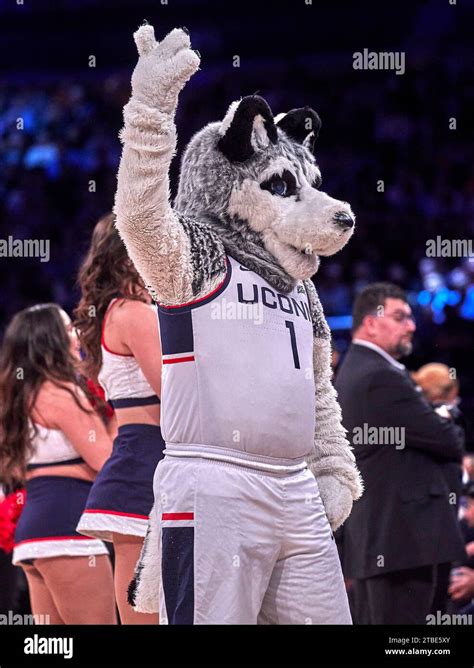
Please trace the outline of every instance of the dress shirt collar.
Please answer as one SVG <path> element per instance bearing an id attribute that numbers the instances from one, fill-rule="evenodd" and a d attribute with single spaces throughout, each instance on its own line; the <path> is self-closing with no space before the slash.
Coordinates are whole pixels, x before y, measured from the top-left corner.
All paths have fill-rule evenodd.
<path id="1" fill-rule="evenodd" d="M 395 359 L 385 351 L 377 345 L 373 343 L 368 341 L 355 338 L 352 343 L 357 345 L 364 346 L 371 349 L 379 354 L 383 357 L 391 364 L 396 368 L 402 370 L 406 371 L 406 367 Z"/>

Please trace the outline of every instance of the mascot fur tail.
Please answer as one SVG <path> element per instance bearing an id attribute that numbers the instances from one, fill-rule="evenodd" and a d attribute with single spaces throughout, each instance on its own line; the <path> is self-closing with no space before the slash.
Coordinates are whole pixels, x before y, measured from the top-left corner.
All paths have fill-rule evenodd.
<path id="1" fill-rule="evenodd" d="M 136 612 L 145 613 L 155 613 L 159 612 L 159 596 L 161 577 L 160 540 L 161 533 L 155 504 L 150 513 L 146 536 L 144 542 L 139 559 L 136 566 L 133 580 L 130 582 L 128 590 L 128 602 Z"/>

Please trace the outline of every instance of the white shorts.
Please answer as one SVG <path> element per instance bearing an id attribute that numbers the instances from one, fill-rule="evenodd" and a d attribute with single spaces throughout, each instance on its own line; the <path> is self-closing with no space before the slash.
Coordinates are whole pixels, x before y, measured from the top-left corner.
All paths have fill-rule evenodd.
<path id="1" fill-rule="evenodd" d="M 150 516 L 149 534 L 137 568 L 135 607 L 140 610 L 140 595 L 145 600 L 149 592 L 139 584 L 159 580 L 159 587 L 154 584 L 154 594 L 159 600 L 160 622 L 172 624 L 352 624 L 338 553 L 314 476 L 307 468 L 293 473 L 268 473 L 238 465 L 203 458 L 166 456 L 158 465 L 154 479 L 155 506 Z"/>

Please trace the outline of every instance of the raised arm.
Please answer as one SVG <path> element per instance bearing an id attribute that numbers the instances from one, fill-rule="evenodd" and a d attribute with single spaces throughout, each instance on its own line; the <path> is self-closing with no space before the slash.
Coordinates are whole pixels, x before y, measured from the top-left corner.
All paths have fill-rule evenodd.
<path id="1" fill-rule="evenodd" d="M 216 278 L 196 282 L 191 249 L 190 221 L 181 220 L 171 206 L 169 199 L 169 167 L 176 148 L 176 129 L 174 121 L 179 92 L 199 67 L 200 58 L 191 48 L 189 37 L 183 30 L 174 29 L 159 44 L 155 39 L 153 26 L 144 25 L 133 35 L 140 55 L 132 77 L 132 95 L 124 110 L 124 126 L 120 134 L 123 144 L 114 209 L 117 228 L 126 245 L 129 255 L 154 298 L 165 304 L 178 304 L 186 302 L 213 289 Z"/>
<path id="2" fill-rule="evenodd" d="M 361 496 L 363 489 L 362 482 L 351 447 L 346 437 L 346 431 L 342 424 L 342 416 L 336 393 L 331 380 L 331 348 L 330 333 L 317 292 L 312 281 L 306 280 L 305 284 L 310 300 L 314 334 L 313 361 L 316 391 L 316 418 L 314 450 L 307 460 L 310 469 L 317 480 L 321 496 L 331 526 L 334 531 L 343 523 L 350 513 L 353 501 Z"/>

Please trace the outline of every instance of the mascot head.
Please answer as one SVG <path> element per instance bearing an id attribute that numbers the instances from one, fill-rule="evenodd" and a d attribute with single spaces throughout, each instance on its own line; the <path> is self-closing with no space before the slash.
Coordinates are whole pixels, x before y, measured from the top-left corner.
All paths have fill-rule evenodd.
<path id="1" fill-rule="evenodd" d="M 179 185 L 175 206 L 180 213 L 190 218 L 203 219 L 218 229 L 227 251 L 241 262 L 261 274 L 279 289 L 285 291 L 292 289 L 295 281 L 309 278 L 318 270 L 319 256 L 332 255 L 345 245 L 353 233 L 355 218 L 348 203 L 336 200 L 320 190 L 321 174 L 313 153 L 314 146 L 321 124 L 318 114 L 309 107 L 293 110 L 274 118 L 270 107 L 262 97 L 254 95 L 232 103 L 223 121 L 208 124 L 192 138 L 183 155 Z"/>

